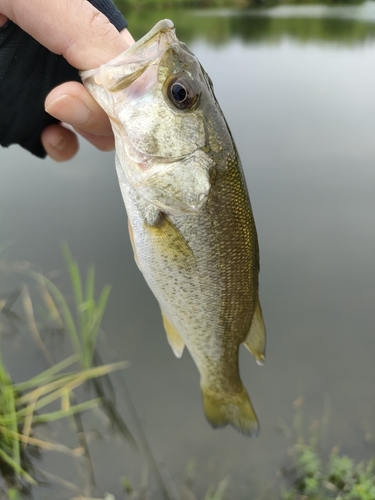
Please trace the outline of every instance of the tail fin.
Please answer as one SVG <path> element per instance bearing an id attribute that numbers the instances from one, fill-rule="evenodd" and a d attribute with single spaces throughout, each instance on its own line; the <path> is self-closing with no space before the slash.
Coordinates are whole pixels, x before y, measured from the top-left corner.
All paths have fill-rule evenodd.
<path id="1" fill-rule="evenodd" d="M 202 387 L 202 393 L 204 409 L 206 417 L 210 424 L 215 428 L 226 426 L 228 424 L 232 425 L 239 432 L 247 436 L 257 436 L 259 429 L 258 420 L 251 404 L 248 394 L 244 387 L 241 393 L 231 394 L 215 392 L 205 387 Z"/>

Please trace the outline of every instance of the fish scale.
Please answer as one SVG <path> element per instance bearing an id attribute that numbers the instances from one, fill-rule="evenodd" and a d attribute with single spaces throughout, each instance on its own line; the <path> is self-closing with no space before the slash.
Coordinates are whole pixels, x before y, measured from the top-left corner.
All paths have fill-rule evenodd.
<path id="1" fill-rule="evenodd" d="M 214 95 L 211 81 L 194 55 L 176 36 L 172 21 L 165 20 L 159 22 L 149 33 L 117 58 L 96 70 L 82 72 L 81 77 L 90 92 L 107 113 L 111 121 L 116 143 L 116 164 L 119 182 L 128 215 L 130 234 L 137 263 L 160 306 L 168 340 L 176 356 L 180 357 L 186 345 L 199 371 L 204 410 L 207 418 L 214 428 L 230 424 L 244 435 L 255 435 L 258 430 L 258 421 L 240 377 L 238 361 L 239 347 L 242 343 L 253 353 L 259 363 L 264 361 L 265 331 L 258 296 L 259 261 L 257 235 L 245 181 L 236 147 L 224 117 Z"/>

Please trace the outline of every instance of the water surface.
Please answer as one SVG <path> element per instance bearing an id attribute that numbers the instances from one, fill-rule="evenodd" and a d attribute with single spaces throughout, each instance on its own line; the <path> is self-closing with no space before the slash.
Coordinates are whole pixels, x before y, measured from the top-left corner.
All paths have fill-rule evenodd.
<path id="1" fill-rule="evenodd" d="M 260 368 L 246 351 L 241 352 L 241 374 L 262 424 L 259 439 L 246 439 L 230 428 L 214 431 L 205 421 L 201 404 L 198 373 L 188 353 L 179 361 L 174 357 L 165 337 L 157 304 L 135 265 L 127 233 L 127 222 L 115 171 L 113 154 L 99 153 L 83 142 L 77 159 L 65 165 L 40 160 L 16 147 L 0 150 L 0 219 L 1 241 L 12 240 L 7 258 L 31 262 L 43 272 L 63 269 L 59 243 L 65 239 L 83 269 L 90 261 L 96 264 L 99 286 L 111 282 L 112 290 L 103 325 L 108 352 L 130 361 L 127 381 L 150 444 L 177 485 L 183 484 L 187 465 L 192 459 L 196 466 L 194 491 L 200 499 L 210 485 L 229 475 L 228 499 L 254 498 L 273 484 L 285 459 L 288 443 L 279 431 L 280 422 L 292 425 L 294 399 L 304 397 L 303 413 L 307 422 L 322 417 L 324 402 L 329 401 L 330 419 L 328 445 L 338 444 L 342 451 L 364 459 L 373 452 L 375 434 L 374 365 L 375 241 L 375 18 L 373 1 L 351 7 L 292 6 L 241 13 L 229 11 L 187 13 L 180 10 L 164 14 L 174 19 L 179 37 L 187 41 L 211 77 L 241 155 L 258 230 L 261 256 L 260 295 L 268 334 L 266 366 Z M 143 460 L 118 438 L 92 440 L 98 496 L 109 490 L 121 499 L 120 477 L 127 474 L 138 486 Z M 21 380 L 46 367 L 35 345 L 23 333 L 5 339 L 6 361 L 15 381 Z M 136 14 L 128 16 L 132 30 L 138 37 L 165 13 L 149 13 L 139 20 Z M 66 459 L 51 459 L 42 465 L 56 472 L 63 469 L 69 481 L 81 481 Z M 8 291 L 13 284 L 5 277 L 0 291 Z M 126 404 L 119 394 L 119 408 L 127 417 Z M 54 497 L 66 498 L 66 491 L 58 488 Z M 61 349 L 64 343 L 59 339 L 55 349 Z M 67 280 L 58 281 L 66 288 Z"/>

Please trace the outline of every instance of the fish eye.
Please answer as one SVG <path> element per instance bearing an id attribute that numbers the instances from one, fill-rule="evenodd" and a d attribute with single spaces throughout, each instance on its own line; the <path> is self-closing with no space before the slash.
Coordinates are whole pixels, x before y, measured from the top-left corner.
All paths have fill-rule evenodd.
<path id="1" fill-rule="evenodd" d="M 186 88 L 179 83 L 174 83 L 171 88 L 171 93 L 173 98 L 176 102 L 180 103 L 184 102 L 187 98 L 188 96 L 188 92 Z"/>
<path id="2" fill-rule="evenodd" d="M 175 107 L 179 109 L 184 110 L 191 108 L 195 103 L 197 101 L 198 93 L 194 90 L 192 85 L 187 78 L 178 77 L 174 79 L 169 83 L 167 91 L 168 97 L 171 102 Z"/>

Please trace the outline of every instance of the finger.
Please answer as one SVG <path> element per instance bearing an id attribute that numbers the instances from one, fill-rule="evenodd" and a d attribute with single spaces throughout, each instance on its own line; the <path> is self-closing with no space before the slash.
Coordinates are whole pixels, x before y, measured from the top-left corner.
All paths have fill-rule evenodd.
<path id="1" fill-rule="evenodd" d="M 75 126 L 75 130 L 83 137 L 91 143 L 98 149 L 102 151 L 110 151 L 114 149 L 115 145 L 114 138 L 112 134 L 108 136 L 100 135 L 96 134 L 92 134 L 76 127 Z"/>
<path id="2" fill-rule="evenodd" d="M 110 22 L 107 17 L 90 4 L 87 0 L 56 0 L 52 1 L 38 0 L 29 1 L 19 0 L 1 0 L 1 13 L 8 17 L 47 48 L 53 52 L 64 56 L 71 65 L 81 70 L 95 68 L 117 56 L 127 48 L 128 44 L 124 38 Z"/>
<path id="3" fill-rule="evenodd" d="M 112 135 L 111 127 L 107 115 L 88 92 L 83 85 L 77 82 L 66 82 L 52 90 L 48 95 L 45 102 L 45 110 L 60 121 L 67 123 L 84 131 L 93 134 L 108 136 Z"/>
<path id="4" fill-rule="evenodd" d="M 0 27 L 4 26 L 8 20 L 8 18 L 2 14 L 0 14 Z"/>
<path id="5" fill-rule="evenodd" d="M 43 130 L 41 137 L 42 143 L 48 155 L 56 161 L 67 161 L 74 157 L 78 150 L 79 146 L 77 137 L 75 133 L 61 125 L 55 124 L 47 127 Z"/>
<path id="6" fill-rule="evenodd" d="M 123 37 L 126 43 L 130 46 L 134 44 L 135 42 L 134 38 L 133 37 L 127 29 L 126 28 L 120 32 L 122 37 Z"/>

